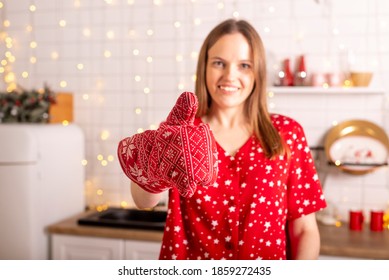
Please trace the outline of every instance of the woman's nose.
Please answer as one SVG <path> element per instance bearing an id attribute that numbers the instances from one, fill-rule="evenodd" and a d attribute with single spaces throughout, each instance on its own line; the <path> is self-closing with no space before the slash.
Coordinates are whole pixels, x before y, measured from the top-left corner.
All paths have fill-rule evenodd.
<path id="1" fill-rule="evenodd" d="M 237 73 L 237 69 L 234 65 L 230 65 L 225 68 L 225 76 L 228 78 L 232 79 L 236 77 L 238 72 Z"/>

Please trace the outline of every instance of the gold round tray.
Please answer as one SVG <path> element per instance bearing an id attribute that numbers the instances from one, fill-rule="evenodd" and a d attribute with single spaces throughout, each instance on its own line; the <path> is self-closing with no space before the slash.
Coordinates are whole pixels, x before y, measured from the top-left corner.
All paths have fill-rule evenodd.
<path id="1" fill-rule="evenodd" d="M 330 164 L 334 164 L 342 170 L 349 173 L 359 175 L 371 172 L 377 168 L 388 164 L 389 142 L 389 138 L 383 129 L 379 126 L 369 121 L 363 120 L 349 120 L 338 124 L 328 131 L 325 138 L 324 145 L 326 156 Z"/>

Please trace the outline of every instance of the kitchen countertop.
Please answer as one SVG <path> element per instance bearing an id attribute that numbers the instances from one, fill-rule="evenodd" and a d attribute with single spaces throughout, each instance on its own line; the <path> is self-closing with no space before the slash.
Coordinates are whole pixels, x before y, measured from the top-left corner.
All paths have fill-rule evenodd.
<path id="1" fill-rule="evenodd" d="M 160 242 L 162 241 L 163 231 L 151 230 L 128 229 L 124 228 L 118 228 L 98 226 L 83 225 L 79 225 L 77 222 L 79 218 L 85 217 L 95 212 L 93 211 L 88 211 L 71 217 L 51 225 L 46 228 L 47 232 L 51 234 L 62 234 L 82 236 L 95 237 L 115 238 L 122 239 L 138 240 L 147 241 L 155 241 Z"/>
<path id="2" fill-rule="evenodd" d="M 319 224 L 319 228 L 321 237 L 321 247 L 320 254 L 324 255 L 342 257 L 368 259 L 380 259 L 389 260 L 389 230 L 385 230 L 381 232 L 376 232 L 370 231 L 368 224 L 365 224 L 363 231 L 352 231 L 348 229 L 348 224 L 344 224 L 340 227 L 330 226 Z"/>
<path id="3" fill-rule="evenodd" d="M 331 256 L 342 258 L 380 259 L 384 259 L 389 260 L 389 229 L 382 232 L 371 232 L 366 224 L 363 231 L 350 231 L 346 224 L 339 227 L 323 225 L 319 223 L 319 227 L 321 238 L 321 244 L 320 255 Z M 107 227 L 78 225 L 77 220 L 94 212 L 88 211 L 74 216 L 59 222 L 51 225 L 47 228 L 47 232 L 51 234 L 64 234 L 81 236 L 115 238 L 148 241 L 162 242 L 163 231 L 114 228 Z"/>

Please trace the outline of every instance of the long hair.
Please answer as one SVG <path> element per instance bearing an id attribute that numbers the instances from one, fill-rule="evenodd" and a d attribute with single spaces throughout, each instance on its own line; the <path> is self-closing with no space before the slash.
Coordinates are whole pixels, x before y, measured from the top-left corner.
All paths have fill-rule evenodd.
<path id="1" fill-rule="evenodd" d="M 259 35 L 251 24 L 244 20 L 228 19 L 219 24 L 208 34 L 201 47 L 197 64 L 195 91 L 198 98 L 199 105 L 197 113 L 197 117 L 201 117 L 207 114 L 212 102 L 211 97 L 206 86 L 206 67 L 208 59 L 208 51 L 221 37 L 227 34 L 240 33 L 245 37 L 252 51 L 253 63 L 253 68 L 255 80 L 253 91 L 244 103 L 246 117 L 256 136 L 260 142 L 267 158 L 272 158 L 287 153 L 287 147 L 277 130 L 272 124 L 267 106 L 267 102 L 266 91 L 267 87 L 266 82 L 266 57 L 263 43 Z"/>

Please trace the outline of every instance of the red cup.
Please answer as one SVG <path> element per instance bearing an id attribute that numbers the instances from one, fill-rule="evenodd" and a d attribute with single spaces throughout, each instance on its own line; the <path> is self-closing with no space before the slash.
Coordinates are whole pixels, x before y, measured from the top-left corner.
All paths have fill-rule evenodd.
<path id="1" fill-rule="evenodd" d="M 350 210 L 349 215 L 349 229 L 355 231 L 361 231 L 363 227 L 364 217 L 363 212 L 360 210 Z"/>
<path id="2" fill-rule="evenodd" d="M 383 219 L 384 213 L 383 211 L 373 211 L 373 209 L 370 213 L 370 230 L 373 231 L 383 231 L 383 227 L 384 221 Z"/>

